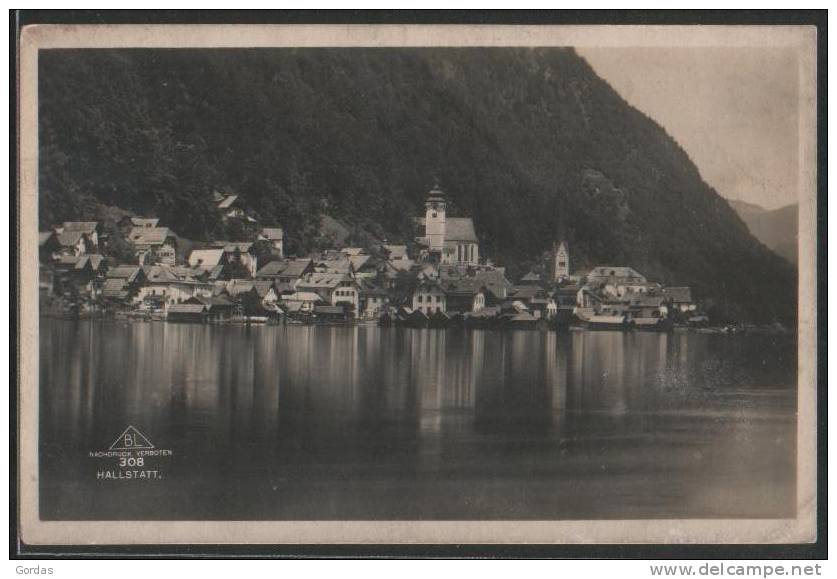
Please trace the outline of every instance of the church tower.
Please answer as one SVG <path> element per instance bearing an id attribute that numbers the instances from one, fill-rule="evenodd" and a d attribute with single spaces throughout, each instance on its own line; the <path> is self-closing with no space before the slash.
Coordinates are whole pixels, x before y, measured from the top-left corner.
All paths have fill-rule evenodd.
<path id="1" fill-rule="evenodd" d="M 569 277 L 570 273 L 569 253 L 567 244 L 565 241 L 561 241 L 554 250 L 554 281 L 558 282 Z"/>
<path id="2" fill-rule="evenodd" d="M 443 192 L 437 182 L 429 193 L 425 205 L 426 209 L 425 224 L 425 235 L 428 240 L 430 250 L 436 252 L 441 252 L 444 246 L 446 230 L 446 200 Z"/>

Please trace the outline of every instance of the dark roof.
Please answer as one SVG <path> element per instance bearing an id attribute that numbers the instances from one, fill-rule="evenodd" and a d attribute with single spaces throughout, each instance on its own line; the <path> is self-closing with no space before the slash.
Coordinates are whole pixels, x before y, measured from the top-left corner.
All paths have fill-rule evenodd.
<path id="1" fill-rule="evenodd" d="M 345 311 L 342 306 L 318 305 L 314 305 L 314 314 L 331 314 L 344 315 Z"/>
<path id="2" fill-rule="evenodd" d="M 196 314 L 203 313 L 205 309 L 205 306 L 201 304 L 191 304 L 184 303 L 180 304 L 175 304 L 168 306 L 168 314 L 177 313 L 183 313 Z"/>
<path id="3" fill-rule="evenodd" d="M 370 261 L 372 256 L 366 255 L 350 255 L 348 259 L 352 266 L 355 271 L 359 271 L 367 265 L 374 266 L 376 261 Z"/>
<path id="4" fill-rule="evenodd" d="M 253 291 L 256 283 L 250 280 L 234 279 L 227 284 L 225 290 L 229 296 L 235 296 Z"/>
<path id="5" fill-rule="evenodd" d="M 479 292 L 483 287 L 483 285 L 480 280 L 474 277 L 464 277 L 466 278 L 454 279 L 449 279 L 442 282 L 442 286 L 446 293 L 452 295 L 470 295 L 472 296 Z"/>
<path id="6" fill-rule="evenodd" d="M 545 295 L 545 290 L 544 290 L 538 286 L 528 285 L 524 285 L 522 286 L 515 286 L 510 293 L 513 299 L 531 299 L 541 295 Z"/>
<path id="7" fill-rule="evenodd" d="M 498 299 L 505 298 L 512 285 L 506 278 L 502 269 L 474 270 L 472 268 L 455 266 L 440 267 L 440 277 L 445 288 L 449 288 L 452 281 L 454 286 L 453 292 L 463 292 L 470 291 L 475 294 L 482 286 L 493 296 Z"/>
<path id="8" fill-rule="evenodd" d="M 639 283 L 645 282 L 645 277 L 640 273 L 630 267 L 624 266 L 599 266 L 592 269 L 588 274 L 587 278 L 598 279 L 618 279 L 635 281 Z"/>
<path id="9" fill-rule="evenodd" d="M 105 297 L 110 297 L 121 298 L 127 295 L 126 287 L 128 282 L 124 279 L 118 278 L 106 279 L 102 292 Z"/>
<path id="10" fill-rule="evenodd" d="M 303 258 L 305 259 L 299 259 L 291 260 L 286 267 L 280 274 L 284 277 L 300 277 L 311 264 L 311 259 Z"/>
<path id="11" fill-rule="evenodd" d="M 686 286 L 680 287 L 669 287 L 663 288 L 662 292 L 664 297 L 676 303 L 691 303 L 692 300 L 690 287 Z"/>
<path id="12" fill-rule="evenodd" d="M 280 260 L 275 260 L 266 264 L 260 269 L 257 272 L 256 277 L 265 277 L 276 276 L 282 272 L 288 267 L 289 263 L 288 261 Z"/>
<path id="13" fill-rule="evenodd" d="M 146 227 L 138 226 L 133 228 L 129 235 L 130 241 L 137 245 L 158 245 L 163 244 L 169 238 L 174 236 L 173 232 L 168 227 Z"/>
<path id="14" fill-rule="evenodd" d="M 337 273 L 314 273 L 308 275 L 297 284 L 297 288 L 302 290 L 314 288 L 334 288 L 344 281 L 348 281 L 350 279 L 345 274 Z"/>
<path id="15" fill-rule="evenodd" d="M 387 295 L 387 290 L 364 280 L 360 285 L 360 290 L 362 294 L 367 295 Z"/>
<path id="16" fill-rule="evenodd" d="M 295 290 L 293 282 L 285 281 L 281 281 L 276 283 L 276 290 L 278 294 L 286 294 L 293 293 Z"/>
<path id="17" fill-rule="evenodd" d="M 113 279 L 125 279 L 131 282 L 140 273 L 140 266 L 120 265 L 110 269 L 107 274 L 107 277 Z"/>
<path id="18" fill-rule="evenodd" d="M 283 240 L 283 229 L 279 227 L 266 227 L 261 230 L 260 235 L 266 239 L 271 241 L 276 240 Z"/>
<path id="19" fill-rule="evenodd" d="M 98 222 L 94 221 L 69 221 L 63 223 L 63 231 L 76 231 L 88 234 L 92 234 L 98 226 Z"/>
<path id="20" fill-rule="evenodd" d="M 477 243 L 478 241 L 475 231 L 472 218 L 468 217 L 463 218 L 451 217 L 447 217 L 445 223 L 445 241 L 460 241 Z"/>
<path id="21" fill-rule="evenodd" d="M 263 298 L 269 293 L 273 286 L 272 281 L 266 280 L 257 280 L 252 282 L 255 289 L 258 295 Z"/>
<path id="22" fill-rule="evenodd" d="M 85 234 L 85 232 L 76 230 L 65 230 L 55 236 L 62 247 L 68 247 L 75 246 L 79 241 Z"/>

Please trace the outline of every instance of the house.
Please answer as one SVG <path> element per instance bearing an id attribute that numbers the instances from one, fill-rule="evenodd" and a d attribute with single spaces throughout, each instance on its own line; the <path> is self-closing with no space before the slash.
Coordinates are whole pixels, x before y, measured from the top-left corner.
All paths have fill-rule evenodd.
<path id="1" fill-rule="evenodd" d="M 223 252 L 221 261 L 223 265 L 229 266 L 238 265 L 246 271 L 250 277 L 255 277 L 257 269 L 257 259 L 253 252 L 254 243 L 250 242 L 239 242 L 217 241 L 210 244 L 215 248 L 221 248 Z"/>
<path id="2" fill-rule="evenodd" d="M 77 232 L 83 234 L 87 242 L 92 246 L 91 251 L 98 250 L 100 233 L 100 227 L 98 222 L 94 221 L 68 221 L 63 223 L 60 227 L 56 228 L 56 233 Z"/>
<path id="3" fill-rule="evenodd" d="M 664 304 L 664 300 L 662 296 L 656 296 L 644 294 L 635 294 L 630 298 L 628 303 L 632 317 L 639 318 L 655 318 L 666 317 L 668 314 L 668 309 Z"/>
<path id="4" fill-rule="evenodd" d="M 245 208 L 243 202 L 238 195 L 228 194 L 222 194 L 216 191 L 213 196 L 213 200 L 217 209 L 222 213 L 224 220 L 231 219 L 240 219 L 245 217 Z"/>
<path id="5" fill-rule="evenodd" d="M 208 310 L 206 306 L 200 303 L 176 303 L 168 306 L 166 310 L 166 320 L 170 322 L 203 323 L 208 320 Z"/>
<path id="6" fill-rule="evenodd" d="M 203 249 L 195 249 L 191 251 L 187 260 L 190 267 L 204 270 L 208 272 L 220 265 L 222 265 L 221 261 L 224 255 L 224 250 L 220 248 L 205 248 Z"/>
<path id="7" fill-rule="evenodd" d="M 436 256 L 441 264 L 471 264 L 475 265 L 479 263 L 479 243 L 475 231 L 472 219 L 468 217 L 447 217 L 446 212 L 446 199 L 444 193 L 437 184 L 428 194 L 425 204 L 425 216 L 416 219 L 417 224 L 424 227 L 424 235 L 416 238 L 416 242 L 426 247 L 429 254 Z"/>
<path id="8" fill-rule="evenodd" d="M 630 267 L 618 266 L 600 266 L 592 269 L 587 275 L 586 278 L 589 285 L 600 288 L 604 295 L 614 298 L 620 298 L 625 296 L 630 293 L 640 293 L 645 292 L 648 288 L 648 283 L 646 277 Z"/>
<path id="9" fill-rule="evenodd" d="M 548 298 L 547 292 L 542 287 L 535 285 L 519 285 L 513 287 L 509 293 L 509 296 L 514 300 L 519 301 L 528 306 L 532 300 L 539 299 L 544 299 Z"/>
<path id="10" fill-rule="evenodd" d="M 486 307 L 491 307 L 497 305 L 507 298 L 512 287 L 504 275 L 504 270 L 487 266 L 469 266 L 443 266 L 439 268 L 439 281 L 447 296 L 446 307 L 447 312 L 477 312 Z"/>
<path id="11" fill-rule="evenodd" d="M 107 272 L 101 294 L 104 299 L 110 301 L 126 303 L 134 298 L 142 285 L 146 281 L 146 277 L 145 273 L 141 267 L 133 265 L 121 265 L 110 268 Z"/>
<path id="12" fill-rule="evenodd" d="M 212 293 L 212 284 L 198 279 L 193 275 L 191 270 L 184 268 L 174 268 L 163 265 L 143 266 L 146 281 L 139 288 L 133 301 L 155 303 L 161 307 L 165 307 L 182 302 L 192 297 L 199 296 L 211 297 Z"/>
<path id="13" fill-rule="evenodd" d="M 317 320 L 328 321 L 345 321 L 347 318 L 347 312 L 343 307 L 331 305 L 315 305 L 313 309 L 313 315 Z"/>
<path id="14" fill-rule="evenodd" d="M 445 294 L 445 311 L 454 312 L 480 312 L 486 305 L 486 296 L 488 292 L 487 288 L 481 284 L 479 280 L 474 277 L 448 279 L 441 284 Z"/>
<path id="15" fill-rule="evenodd" d="M 86 254 L 78 256 L 68 255 L 62 255 L 55 263 L 55 271 L 56 281 L 63 294 L 69 291 L 92 298 L 98 297 L 107 271 L 107 264 L 103 256 L 96 254 Z"/>
<path id="16" fill-rule="evenodd" d="M 269 242 L 272 248 L 272 253 L 280 257 L 283 257 L 283 242 L 284 236 L 282 227 L 273 226 L 275 227 L 266 227 L 261 230 L 257 236 L 257 240 L 263 240 Z"/>
<path id="17" fill-rule="evenodd" d="M 352 267 L 352 270 L 357 278 L 370 279 L 377 278 L 380 261 L 378 258 L 365 254 L 356 254 L 354 255 L 349 255 L 348 259 Z"/>
<path id="18" fill-rule="evenodd" d="M 256 279 L 264 279 L 273 280 L 280 293 L 287 293 L 287 289 L 294 290 L 297 282 L 304 276 L 314 271 L 314 265 L 312 260 L 307 258 L 299 259 L 274 260 L 264 265 L 256 274 Z"/>
<path id="19" fill-rule="evenodd" d="M 407 245 L 400 245 L 384 244 L 383 249 L 385 252 L 389 261 L 398 261 L 409 260 L 407 249 Z"/>
<path id="20" fill-rule="evenodd" d="M 566 241 L 561 241 L 558 245 L 553 248 L 554 255 L 553 276 L 553 282 L 560 282 L 569 278 L 570 276 L 570 259 L 568 246 Z"/>
<path id="21" fill-rule="evenodd" d="M 349 256 L 339 251 L 327 250 L 321 254 L 320 258 L 314 260 L 314 271 L 318 273 L 325 273 L 347 275 L 354 277 L 355 271 Z"/>
<path id="22" fill-rule="evenodd" d="M 438 281 L 430 279 L 425 279 L 420 281 L 416 288 L 413 290 L 411 302 L 413 311 L 418 311 L 428 316 L 438 311 L 446 312 L 446 293 Z"/>
<path id="23" fill-rule="evenodd" d="M 580 286 L 573 284 L 562 285 L 555 289 L 553 293 L 553 298 L 558 308 L 571 309 L 577 305 L 577 299 L 580 290 Z"/>
<path id="24" fill-rule="evenodd" d="M 251 293 L 258 299 L 262 309 L 273 312 L 277 311 L 276 304 L 278 303 L 279 297 L 273 286 L 272 282 L 268 280 L 235 279 L 221 284 L 224 293 L 230 297 L 233 301 L 240 301 L 245 294 Z"/>
<path id="25" fill-rule="evenodd" d="M 542 281 L 540 275 L 531 271 L 523 276 L 520 281 L 520 285 L 531 286 L 540 286 Z"/>
<path id="26" fill-rule="evenodd" d="M 697 305 L 693 302 L 690 287 L 686 286 L 680 286 L 678 287 L 666 287 L 661 290 L 664 301 L 670 305 L 672 309 L 682 312 L 691 312 L 697 309 Z"/>
<path id="27" fill-rule="evenodd" d="M 89 252 L 95 251 L 96 246 L 91 240 L 85 232 L 77 230 L 69 230 L 65 231 L 59 228 L 55 233 L 55 243 L 57 247 L 56 256 L 64 255 L 79 256 Z"/>
<path id="28" fill-rule="evenodd" d="M 291 317 L 295 317 L 299 315 L 313 314 L 313 310 L 316 305 L 325 303 L 319 294 L 312 292 L 295 292 L 291 294 L 283 295 L 281 303 L 283 307 Z"/>
<path id="29" fill-rule="evenodd" d="M 297 291 L 317 293 L 325 302 L 335 305 L 346 303 L 350 305 L 354 316 L 359 315 L 360 299 L 360 288 L 357 281 L 347 274 L 333 273 L 322 273 L 314 272 L 307 275 L 298 281 L 295 287 Z"/>
<path id="30" fill-rule="evenodd" d="M 362 280 L 359 285 L 360 308 L 361 317 L 368 319 L 376 319 L 387 309 L 389 302 L 387 290 L 378 286 L 367 280 Z"/>
<path id="31" fill-rule="evenodd" d="M 234 304 L 225 298 L 220 296 L 214 296 L 210 297 L 202 296 L 195 296 L 184 301 L 182 305 L 192 305 L 196 304 L 204 306 L 204 319 L 201 321 L 223 321 L 231 319 L 234 313 Z M 171 308 L 169 308 L 168 319 L 171 319 Z"/>
<path id="32" fill-rule="evenodd" d="M 290 260 L 273 260 L 264 265 L 262 268 L 257 270 L 256 277 L 258 279 L 277 279 L 281 273 L 288 267 Z"/>
<path id="33" fill-rule="evenodd" d="M 144 219 L 132 218 L 132 222 L 137 221 L 143 225 L 136 225 L 131 229 L 127 240 L 133 244 L 139 265 L 152 265 L 159 264 L 173 266 L 176 262 L 177 235 L 168 227 L 156 227 L 157 219 Z"/>

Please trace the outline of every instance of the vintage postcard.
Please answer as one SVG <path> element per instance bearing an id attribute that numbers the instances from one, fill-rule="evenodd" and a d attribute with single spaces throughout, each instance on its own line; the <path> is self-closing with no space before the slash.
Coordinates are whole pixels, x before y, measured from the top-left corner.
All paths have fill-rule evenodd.
<path id="1" fill-rule="evenodd" d="M 39 25 L 21 31 L 19 82 L 20 531 L 25 545 L 408 543 L 804 543 L 816 540 L 816 27 L 744 26 Z"/>

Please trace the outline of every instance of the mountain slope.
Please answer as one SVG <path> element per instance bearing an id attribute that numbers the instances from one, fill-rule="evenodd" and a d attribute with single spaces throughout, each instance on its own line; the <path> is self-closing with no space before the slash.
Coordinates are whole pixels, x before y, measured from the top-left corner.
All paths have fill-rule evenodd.
<path id="1" fill-rule="evenodd" d="M 421 211 L 425 193 L 437 176 L 452 201 L 452 213 L 472 215 L 485 253 L 517 273 L 530 266 L 559 238 L 569 239 L 574 270 L 597 264 L 629 264 L 663 283 L 692 285 L 696 296 L 711 299 L 726 315 L 792 321 L 795 310 L 795 270 L 756 241 L 729 205 L 703 181 L 687 155 L 657 124 L 630 106 L 571 49 L 264 49 L 200 51 L 181 50 L 45 51 L 40 58 L 41 225 L 92 214 L 101 203 L 157 215 L 183 235 L 196 239 L 225 234 L 208 201 L 214 188 L 238 192 L 264 221 L 284 225 L 290 251 L 307 251 L 315 241 L 323 213 L 378 237 L 408 241 L 414 234 L 411 217 Z"/>
<path id="2" fill-rule="evenodd" d="M 755 237 L 770 249 L 794 264 L 798 264 L 798 204 L 793 204 L 773 210 L 768 210 L 758 205 L 736 200 L 730 200 L 730 205 L 733 207 Z"/>

